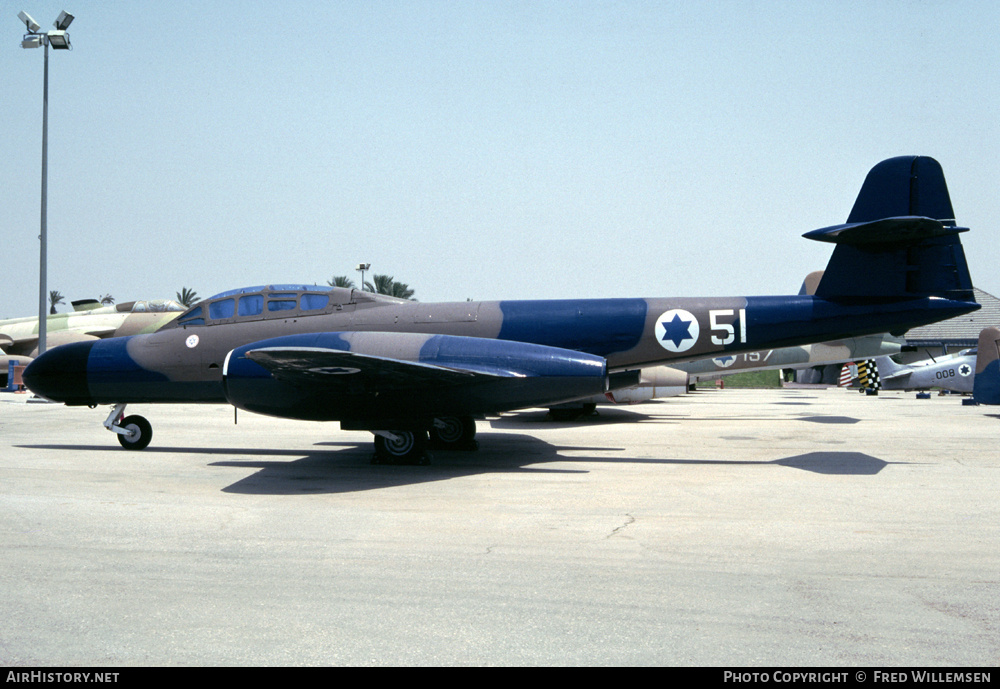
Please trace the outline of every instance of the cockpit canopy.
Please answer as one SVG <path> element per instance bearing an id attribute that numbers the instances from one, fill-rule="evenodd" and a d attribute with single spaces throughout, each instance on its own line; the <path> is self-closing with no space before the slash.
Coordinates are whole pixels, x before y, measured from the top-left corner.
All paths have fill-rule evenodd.
<path id="1" fill-rule="evenodd" d="M 170 299 L 140 300 L 123 302 L 116 304 L 103 305 L 97 299 L 82 299 L 71 302 L 75 313 L 105 314 L 112 313 L 145 313 L 182 312 L 187 308 L 177 301 Z"/>
<path id="2" fill-rule="evenodd" d="M 172 312 L 180 312 L 186 309 L 181 303 L 171 299 L 159 299 L 157 300 L 141 300 L 117 304 L 114 309 L 118 312 L 147 313 Z"/>
<path id="3" fill-rule="evenodd" d="M 311 315 L 327 312 L 352 301 L 353 290 L 343 288 L 303 285 L 265 285 L 231 290 L 215 295 L 192 306 L 173 323 L 175 327 L 206 325 L 221 322 L 233 322 L 282 318 Z"/>

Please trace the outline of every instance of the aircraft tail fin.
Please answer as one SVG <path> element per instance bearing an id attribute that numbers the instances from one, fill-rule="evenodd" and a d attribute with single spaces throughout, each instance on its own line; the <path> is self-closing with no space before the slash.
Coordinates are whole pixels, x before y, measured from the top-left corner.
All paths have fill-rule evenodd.
<path id="1" fill-rule="evenodd" d="M 969 229 L 956 226 L 950 198 L 940 164 L 931 157 L 905 156 L 882 161 L 870 170 L 846 223 L 805 233 L 805 238 L 837 244 L 816 291 L 817 296 L 834 299 L 847 297 L 922 298 L 934 296 L 963 301 L 974 301 L 971 278 L 958 234 Z"/>
<path id="2" fill-rule="evenodd" d="M 884 381 L 894 379 L 901 376 L 907 375 L 911 372 L 909 367 L 898 364 L 888 356 L 876 357 L 875 361 L 880 379 Z"/>
<path id="3" fill-rule="evenodd" d="M 814 295 L 823 275 L 823 271 L 813 271 L 806 276 L 798 293 L 800 295 Z"/>
<path id="4" fill-rule="evenodd" d="M 982 330 L 979 337 L 976 364 L 976 373 L 973 386 L 973 396 L 976 401 L 982 404 L 1000 404 L 1000 328 L 990 327 Z"/>
<path id="5" fill-rule="evenodd" d="M 76 300 L 71 302 L 74 312 L 94 310 L 102 306 L 101 302 L 96 299 L 91 298 L 87 299 Z"/>

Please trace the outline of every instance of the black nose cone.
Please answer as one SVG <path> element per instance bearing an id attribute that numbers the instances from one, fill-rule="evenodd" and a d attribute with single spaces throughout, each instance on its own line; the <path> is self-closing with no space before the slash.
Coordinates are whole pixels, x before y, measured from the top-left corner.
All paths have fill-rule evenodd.
<path id="1" fill-rule="evenodd" d="M 26 387 L 36 394 L 48 399 L 72 405 L 83 405 L 92 403 L 87 380 L 87 370 L 89 355 L 96 341 L 88 341 L 63 345 L 47 351 L 29 364 L 23 374 L 23 380 Z"/>

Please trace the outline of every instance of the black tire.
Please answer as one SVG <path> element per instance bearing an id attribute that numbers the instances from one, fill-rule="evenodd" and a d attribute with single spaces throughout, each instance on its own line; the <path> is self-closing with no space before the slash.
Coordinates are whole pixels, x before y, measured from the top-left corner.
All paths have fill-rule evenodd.
<path id="1" fill-rule="evenodd" d="M 130 431 L 131 435 L 116 434 L 119 441 L 123 448 L 130 450 L 142 450 L 148 446 L 152 437 L 152 432 L 151 425 L 144 417 L 137 415 L 125 417 L 118 426 Z"/>
<path id="2" fill-rule="evenodd" d="M 478 446 L 475 439 L 477 429 L 475 419 L 469 415 L 459 417 L 439 417 L 434 421 L 442 423 L 442 427 L 435 426 L 430 432 L 430 444 L 437 449 L 450 450 L 463 450 L 476 449 Z"/>
<path id="3" fill-rule="evenodd" d="M 375 454 L 374 463 L 383 464 L 429 464 L 429 459 L 426 452 L 428 443 L 427 433 L 423 431 L 392 431 L 398 440 L 392 441 L 380 435 L 376 435 L 374 440 L 375 446 Z"/>

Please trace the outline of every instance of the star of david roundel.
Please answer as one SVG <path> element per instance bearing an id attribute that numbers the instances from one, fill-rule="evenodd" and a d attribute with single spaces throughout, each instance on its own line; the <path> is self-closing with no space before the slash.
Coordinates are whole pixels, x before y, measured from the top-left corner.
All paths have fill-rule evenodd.
<path id="1" fill-rule="evenodd" d="M 655 336 L 658 343 L 668 351 L 677 353 L 686 351 L 695 345 L 701 332 L 697 319 L 690 313 L 681 309 L 674 309 L 666 312 L 657 319 L 655 330 Z"/>

